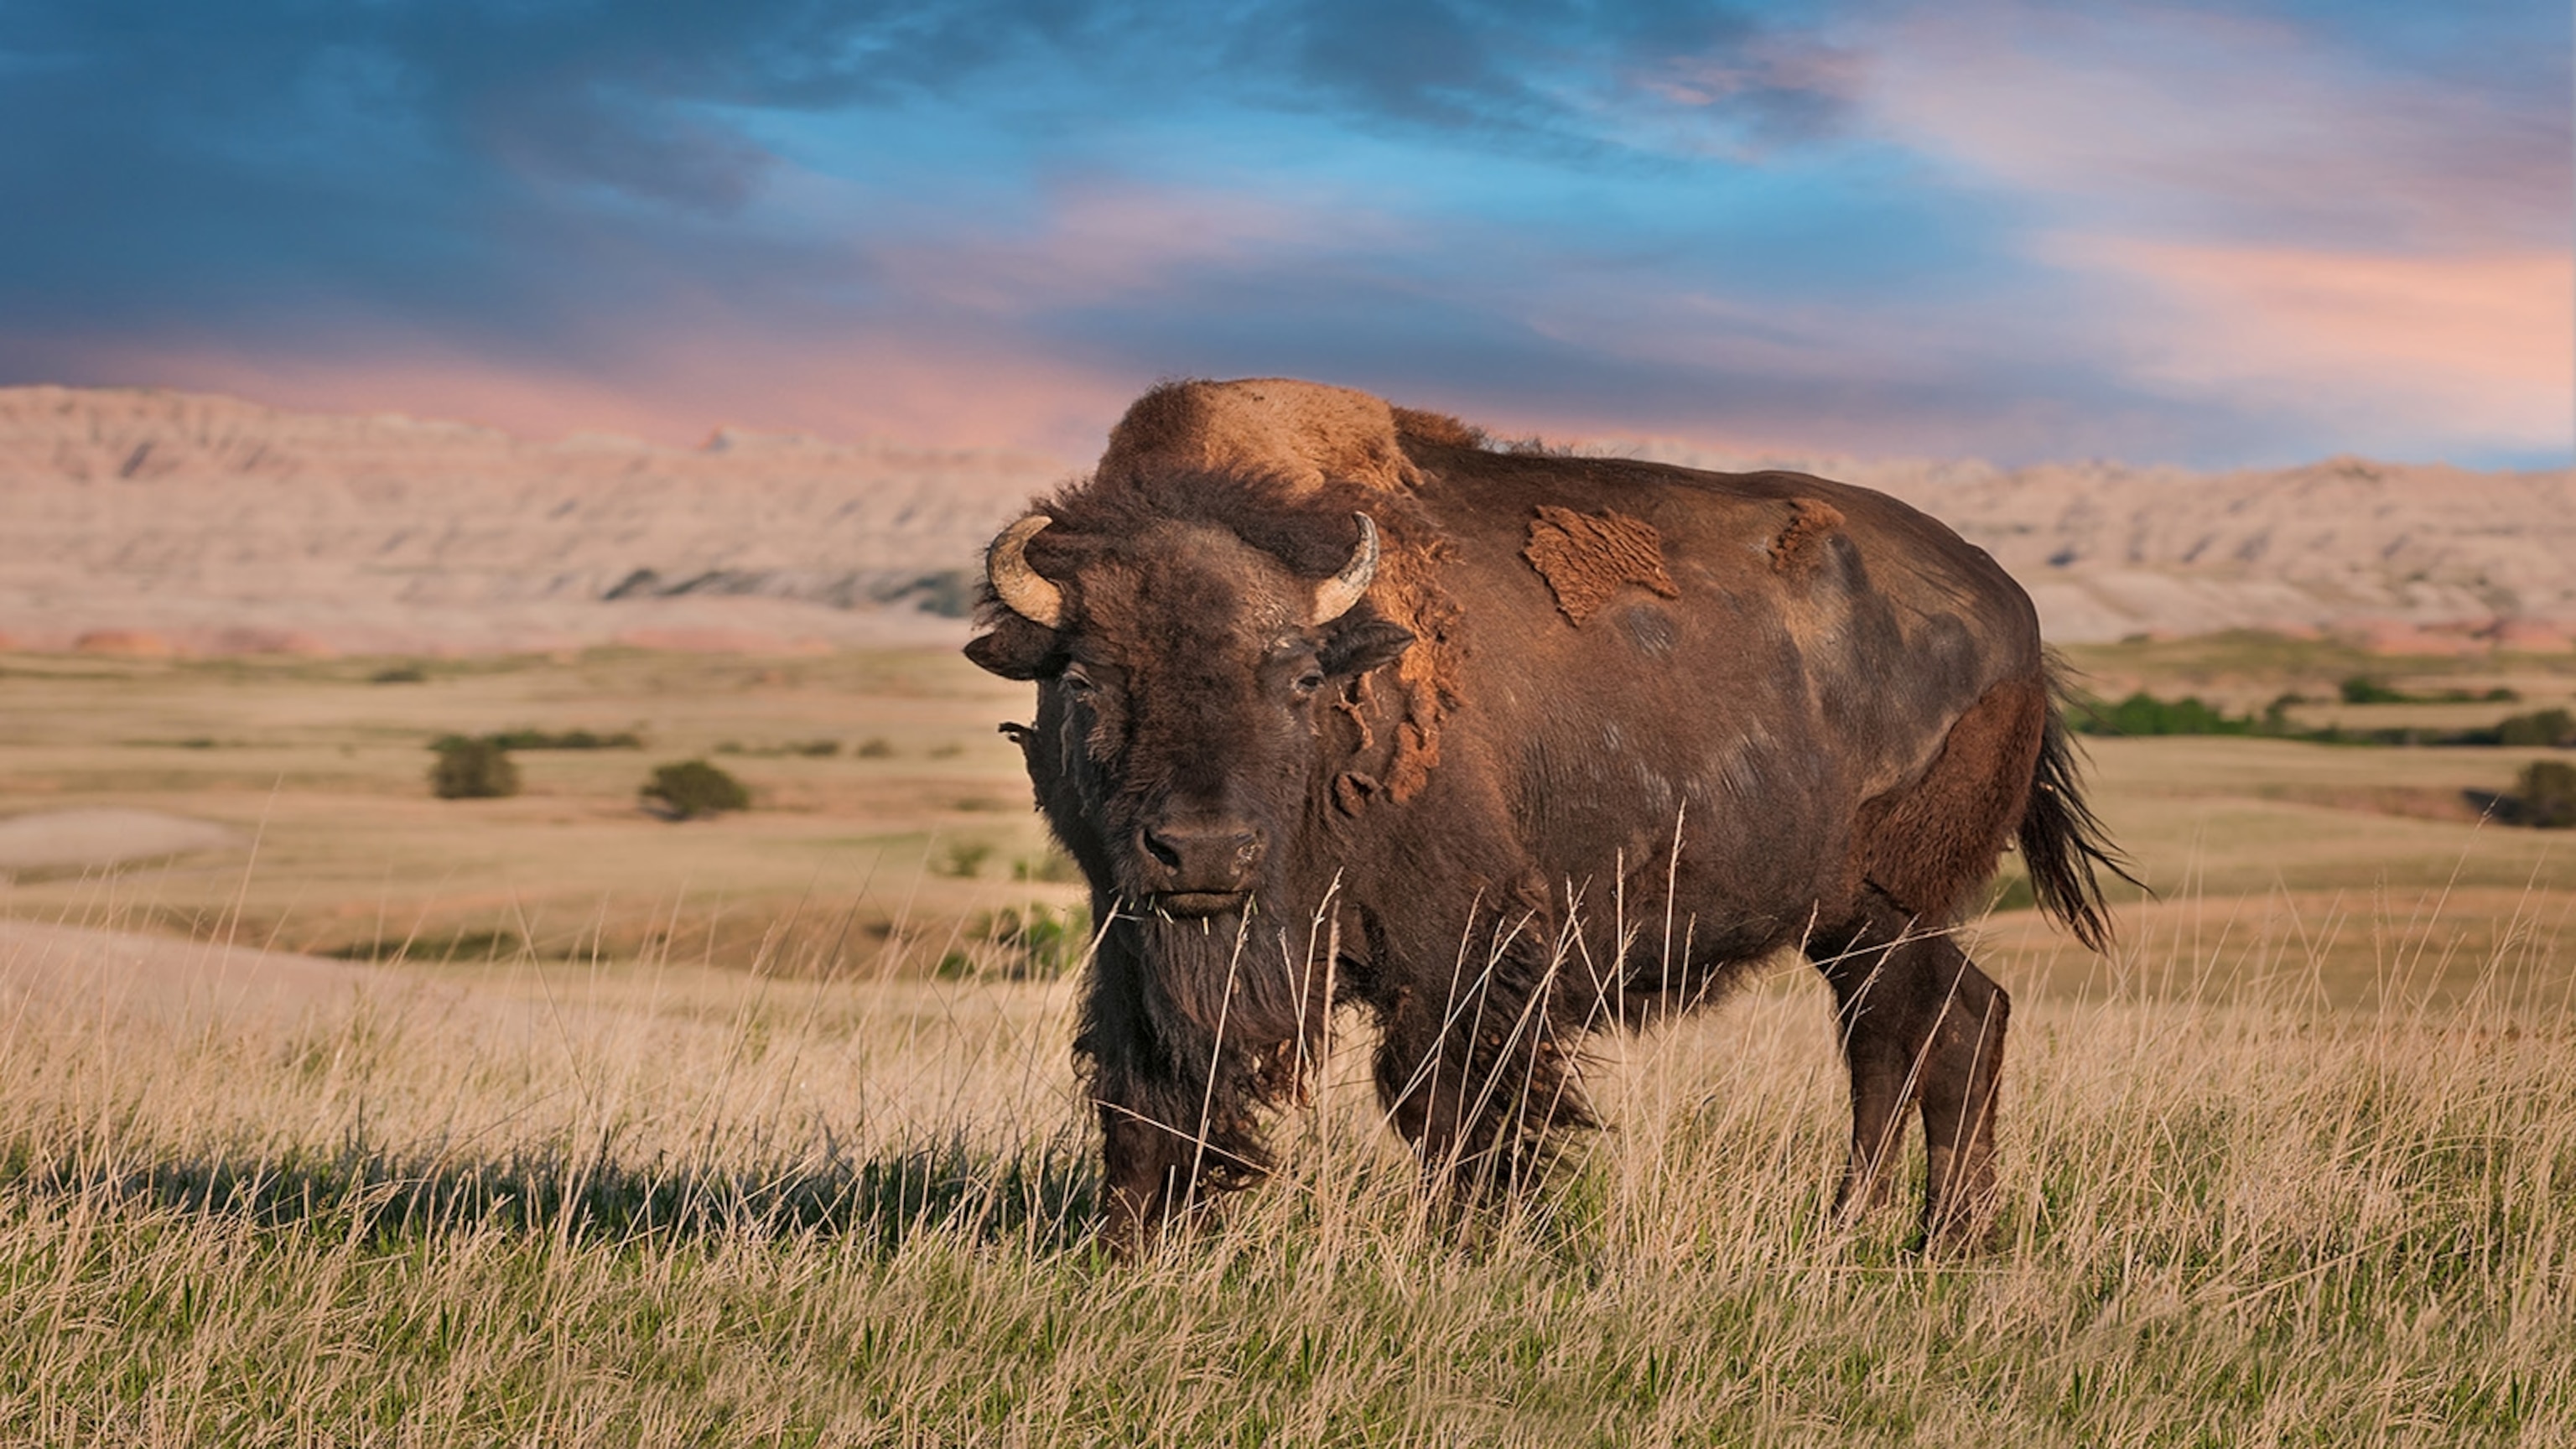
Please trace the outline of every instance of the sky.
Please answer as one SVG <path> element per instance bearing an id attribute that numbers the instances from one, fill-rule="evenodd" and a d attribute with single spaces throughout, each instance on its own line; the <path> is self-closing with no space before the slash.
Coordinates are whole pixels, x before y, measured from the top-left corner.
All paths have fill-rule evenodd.
<path id="1" fill-rule="evenodd" d="M 2576 41 L 2566 0 L 2250 0 L 2229 4 L 1856 0 L 1809 5 L 1480 0 L 962 0 L 864 5 L 795 0 L 0 0 L 0 384 L 142 385 L 228 392 L 280 406 L 465 418 L 544 438 L 595 430 L 694 444 L 719 425 L 1088 456 L 1130 398 L 1162 378 L 1293 375 L 1362 388 L 1520 437 L 1680 440 L 1750 453 L 2277 466 L 2344 453 L 2485 467 L 2566 467 L 2576 449 Z"/>

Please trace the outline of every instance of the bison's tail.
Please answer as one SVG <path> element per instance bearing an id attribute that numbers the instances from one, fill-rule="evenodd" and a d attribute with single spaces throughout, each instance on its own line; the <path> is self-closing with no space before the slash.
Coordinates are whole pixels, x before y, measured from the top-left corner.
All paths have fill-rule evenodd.
<path id="1" fill-rule="evenodd" d="M 2082 798 L 2075 750 L 2058 707 L 2066 693 L 2058 664 L 2052 658 L 2048 672 L 2051 703 L 2029 797 L 2016 838 L 2038 903 L 2064 924 L 2091 950 L 2106 951 L 2113 937 L 2098 871 L 2102 869 L 2141 887 L 2109 840 L 2106 830 Z"/>

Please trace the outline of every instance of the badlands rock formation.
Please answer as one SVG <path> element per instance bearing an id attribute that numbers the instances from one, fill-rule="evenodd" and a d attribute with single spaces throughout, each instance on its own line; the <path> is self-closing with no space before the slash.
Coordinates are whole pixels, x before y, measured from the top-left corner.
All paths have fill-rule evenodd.
<path id="1" fill-rule="evenodd" d="M 721 433 L 697 450 L 600 437 L 541 444 L 462 424 L 284 412 L 226 398 L 147 390 L 0 389 L 0 645 L 150 655 L 174 652 L 513 650 L 612 642 L 753 651 L 963 638 L 955 607 L 991 532 L 1073 466 L 1044 456 Z M 2576 614 L 2576 479 L 2568 472 L 2504 474 L 2338 460 L 2282 471 L 2211 475 L 2095 464 L 2000 470 L 1978 464 L 1785 462 L 1906 496 L 1986 547 L 2031 588 L 2054 637 L 2077 640 L 2243 626 L 2353 628 L 2399 647 L 2458 647 L 2476 629 L 2562 646 Z M 1662 443 L 1615 450 L 1708 468 L 1769 465 Z"/>
<path id="2" fill-rule="evenodd" d="M 88 647 L 105 653 L 543 649 L 612 641 L 755 649 L 962 635 L 962 625 L 920 606 L 954 607 L 984 540 L 1034 493 L 1069 470 L 1050 457 L 994 451 L 945 451 L 722 432 L 692 451 L 604 437 L 543 444 L 472 426 L 400 418 L 296 414 L 220 397 L 154 391 L 0 388 L 0 631 L 19 647 Z"/>
<path id="3" fill-rule="evenodd" d="M 1788 467 L 1884 490 L 1931 512 L 1992 553 L 2034 596 L 2051 637 L 2068 641 L 2114 639 L 2141 632 L 2196 634 L 2231 628 L 2345 631 L 2395 651 L 2447 651 L 2501 636 L 2509 644 L 2564 649 L 2576 627 L 2576 470 L 2477 473 L 2442 465 L 2391 465 L 2344 457 L 2289 469 L 2211 474 L 2095 463 L 2004 470 L 1980 463 L 1862 462 L 1844 459 L 1768 460 L 1721 456 L 1670 445 L 1640 444 L 1624 452 L 1709 469 Z"/>

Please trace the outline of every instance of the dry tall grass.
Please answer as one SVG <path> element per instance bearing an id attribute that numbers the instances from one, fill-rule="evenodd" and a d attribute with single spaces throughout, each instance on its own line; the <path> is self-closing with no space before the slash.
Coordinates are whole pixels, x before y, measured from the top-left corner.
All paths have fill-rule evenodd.
<path id="1" fill-rule="evenodd" d="M 1280 1124 L 1287 1171 L 1141 1265 L 1113 1266 L 1090 1243 L 1091 1149 L 1064 1055 L 1071 984 L 753 979 L 654 962 L 594 970 L 532 961 L 459 976 L 358 971 L 339 995 L 281 1004 L 212 967 L 175 992 L 163 977 L 75 972 L 30 944 L 0 969 L 0 1438 L 13 1442 L 1111 1444 L 1306 1443 L 2564 1444 L 2576 1441 L 2576 1040 L 2559 942 L 2522 932 L 2461 1002 L 2353 1015 L 2279 982 L 2231 992 L 2226 962 L 2130 962 L 2126 977 L 2200 982 L 2181 998 L 2022 999 L 2005 1091 L 2003 1249 L 1967 1264 L 1910 1258 L 1897 1214 L 1842 1234 L 1825 1220 L 1846 1121 L 1823 991 L 1792 971 L 1710 1015 L 1602 1047 L 1593 1082 L 1614 1128 L 1580 1144 L 1564 1177 L 1522 1209 L 1454 1222 L 1426 1211 L 1347 1050 L 1315 1107 Z"/>

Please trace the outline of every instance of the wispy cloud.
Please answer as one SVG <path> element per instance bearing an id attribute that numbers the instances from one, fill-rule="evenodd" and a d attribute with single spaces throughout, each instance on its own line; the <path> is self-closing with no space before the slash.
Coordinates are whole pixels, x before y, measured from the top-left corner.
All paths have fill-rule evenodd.
<path id="1" fill-rule="evenodd" d="M 2081 10 L 1989 3 L 1912 17 L 1876 49 L 1869 98 L 1877 124 L 1988 187 L 2021 216 L 2027 254 L 2089 281 L 2088 323 L 2145 388 L 2276 410 L 2352 447 L 2498 447 L 2547 454 L 2576 439 L 2576 252 L 2571 252 L 2571 142 L 2563 84 L 2464 85 L 2454 76 L 2391 69 L 2387 57 L 2327 43 L 2308 25 L 2241 14 L 2144 7 Z"/>
<path id="2" fill-rule="evenodd" d="M 317 8 L 292 0 L 31 0 L 0 37 L 0 132 L 0 190 L 43 224 L 0 227 L 0 379 L 217 385 L 314 405 L 444 410 L 543 431 L 606 426 L 683 442 L 717 423 L 1041 444 L 1077 455 L 1134 390 L 1161 375 L 1303 372 L 1470 412 L 1505 428 L 1671 434 L 1799 448 L 2264 461 L 2353 447 L 2477 458 L 2563 454 L 2569 441 L 2567 17 L 2549 7 L 2266 0 L 2258 9 L 1850 0 L 1824 7 L 1570 0 L 1235 0 L 1173 9 L 1119 0 L 965 0 L 852 8 L 795 0 L 681 0 L 640 10 L 582 0 L 406 0 Z"/>

